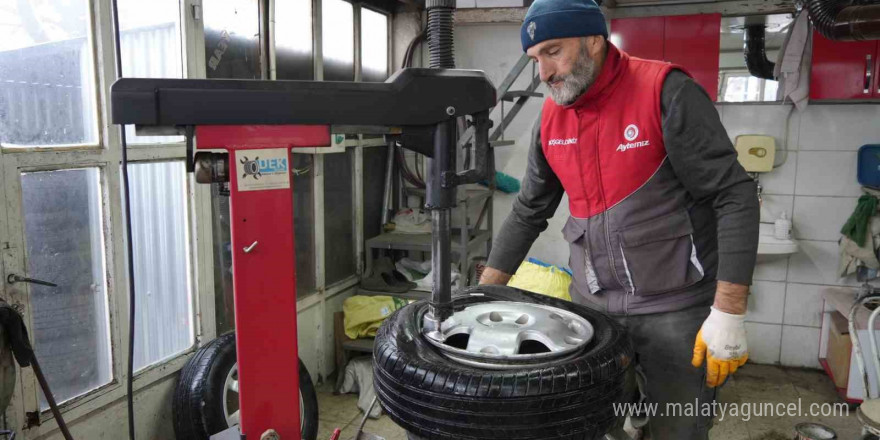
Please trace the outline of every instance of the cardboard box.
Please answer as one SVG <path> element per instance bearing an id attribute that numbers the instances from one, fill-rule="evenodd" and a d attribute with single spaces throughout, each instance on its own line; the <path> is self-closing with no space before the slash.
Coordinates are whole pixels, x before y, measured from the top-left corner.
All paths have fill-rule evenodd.
<path id="1" fill-rule="evenodd" d="M 835 311 L 830 313 L 831 323 L 828 344 L 827 361 L 833 377 L 834 383 L 837 388 L 847 388 L 849 376 L 852 346 L 848 328 L 848 320 L 840 313 Z"/>

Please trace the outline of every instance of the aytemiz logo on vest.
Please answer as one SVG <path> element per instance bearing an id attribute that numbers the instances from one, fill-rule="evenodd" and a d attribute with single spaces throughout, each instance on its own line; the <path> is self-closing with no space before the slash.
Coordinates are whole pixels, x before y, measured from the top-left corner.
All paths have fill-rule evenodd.
<path id="1" fill-rule="evenodd" d="M 548 146 L 563 145 L 567 145 L 576 144 L 578 140 L 578 138 L 569 138 L 567 139 L 552 139 L 548 141 Z"/>
<path id="2" fill-rule="evenodd" d="M 639 131 L 638 127 L 634 124 L 630 124 L 625 128 L 624 133 L 624 138 L 630 143 L 621 144 L 617 147 L 617 151 L 624 152 L 630 149 L 638 148 L 648 146 L 650 145 L 650 141 L 646 140 L 645 141 L 633 142 L 639 135 Z"/>

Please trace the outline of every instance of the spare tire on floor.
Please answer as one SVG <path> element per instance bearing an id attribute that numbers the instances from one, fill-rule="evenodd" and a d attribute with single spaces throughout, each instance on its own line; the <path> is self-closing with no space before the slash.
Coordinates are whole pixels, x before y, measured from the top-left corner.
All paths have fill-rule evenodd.
<path id="1" fill-rule="evenodd" d="M 221 432 L 237 424 L 238 392 L 236 346 L 235 333 L 227 333 L 211 341 L 195 353 L 181 371 L 173 399 L 173 417 L 175 436 L 177 440 L 208 440 L 210 436 Z M 318 410 L 317 395 L 309 373 L 300 359 L 299 363 L 301 436 L 301 440 L 316 440 L 318 425 Z"/>
<path id="2" fill-rule="evenodd" d="M 586 319 L 593 328 L 593 337 L 580 351 L 566 357 L 536 365 L 512 365 L 503 369 L 470 366 L 447 357 L 421 333 L 422 319 L 429 305 L 424 301 L 416 302 L 397 311 L 384 322 L 376 337 L 374 352 L 374 384 L 380 403 L 394 421 L 416 437 L 431 440 L 484 440 L 499 439 L 522 440 L 555 439 L 587 440 L 600 439 L 624 419 L 615 413 L 614 404 L 629 401 L 634 385 L 634 353 L 625 329 L 605 314 L 565 301 L 503 286 L 476 286 L 453 298 L 456 311 L 464 310 L 468 306 L 498 301 L 537 304 L 564 310 Z"/>

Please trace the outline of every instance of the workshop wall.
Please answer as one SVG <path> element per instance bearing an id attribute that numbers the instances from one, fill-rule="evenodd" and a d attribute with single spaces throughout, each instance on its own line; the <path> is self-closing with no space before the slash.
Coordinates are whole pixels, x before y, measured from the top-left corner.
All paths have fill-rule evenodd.
<path id="1" fill-rule="evenodd" d="M 823 286 L 857 286 L 854 277 L 842 279 L 837 276 L 839 230 L 854 208 L 861 191 L 856 179 L 856 152 L 861 145 L 880 142 L 880 104 L 812 104 L 802 113 L 795 111 L 790 120 L 788 131 L 788 157 L 783 165 L 760 178 L 764 191 L 761 214 L 762 222 L 773 222 L 784 210 L 792 219 L 795 239 L 800 242 L 801 251 L 791 257 L 757 265 L 747 319 L 751 360 L 756 362 L 820 368 L 817 360 L 823 300 L 820 293 Z M 497 85 L 521 55 L 518 24 L 481 24 L 456 26 L 456 56 L 458 67 L 484 70 Z M 771 104 L 720 104 L 716 106 L 731 139 L 742 134 L 762 134 L 774 136 L 780 150 L 785 149 L 785 126 L 791 105 Z M 498 169 L 519 179 L 524 175 L 531 128 L 540 110 L 541 99 L 529 103 L 507 132 L 509 137 L 517 140 L 517 145 L 495 149 Z M 568 266 L 568 248 L 560 232 L 568 215 L 567 200 L 563 200 L 547 230 L 532 248 L 529 255 L 551 263 Z M 514 196 L 497 194 L 495 198 L 495 232 L 510 212 Z M 773 228 L 768 223 L 761 228 Z"/>
<path id="2" fill-rule="evenodd" d="M 353 293 L 353 288 L 329 297 L 323 302 L 317 302 L 298 311 L 298 339 L 300 356 L 315 381 L 320 377 L 325 380 L 335 367 L 334 360 L 333 313 L 342 310 L 342 302 Z M 152 439 L 173 439 L 172 397 L 177 383 L 178 374 L 173 374 L 135 393 L 136 432 L 137 438 Z M 127 432 L 127 408 L 125 399 L 120 399 L 86 416 L 79 419 L 69 425 L 74 438 L 95 440 L 104 439 L 118 439 L 121 433 Z M 63 439 L 58 430 L 40 438 L 48 440 Z"/>
<path id="3" fill-rule="evenodd" d="M 172 407 L 171 403 L 176 383 L 177 375 L 172 375 L 161 380 L 140 391 L 134 393 L 136 437 L 140 439 L 174 439 Z M 67 424 L 74 439 L 101 440 L 115 440 L 126 437 L 128 430 L 127 407 L 126 399 L 122 398 L 96 411 L 90 415 Z M 64 439 L 59 430 L 56 430 L 38 439 L 59 440 Z"/>
<path id="4" fill-rule="evenodd" d="M 323 302 L 317 302 L 307 307 L 300 306 L 297 315 L 298 346 L 299 356 L 308 370 L 314 382 L 318 381 L 319 377 L 325 380 L 335 369 L 334 313 L 342 310 L 342 305 L 345 299 L 349 297 L 354 293 L 354 289 L 349 289 L 328 298 Z"/>
<path id="5" fill-rule="evenodd" d="M 483 70 L 496 86 L 503 81 L 522 54 L 518 24 L 480 24 L 478 25 L 457 25 L 455 31 L 455 52 L 457 67 Z M 527 153 L 533 127 L 538 117 L 543 102 L 542 98 L 532 98 L 524 107 L 505 131 L 505 139 L 514 139 L 518 143 L 513 146 L 499 147 L 495 149 L 496 169 L 519 179 L 523 177 L 527 162 Z M 567 198 L 564 197 L 554 218 L 550 220 L 548 229 L 534 245 L 529 255 L 547 262 L 563 266 L 568 266 L 568 245 L 562 237 L 561 230 L 569 214 Z M 496 192 L 493 205 L 495 217 L 494 225 L 497 232 L 504 220 L 511 210 L 511 205 L 515 196 Z M 522 90 L 527 89 L 532 68 L 528 67 L 515 82 L 511 90 Z M 491 113 L 496 127 L 500 125 L 500 110 Z M 542 84 L 536 91 L 546 94 L 546 87 Z M 506 103 L 506 108 L 510 109 L 510 103 Z"/>
<path id="6" fill-rule="evenodd" d="M 876 122 L 880 117 L 880 104 L 852 104 L 848 105 L 812 104 L 802 113 L 795 111 L 791 118 L 788 131 L 788 158 L 783 165 L 759 178 L 764 190 L 761 218 L 762 222 L 773 222 L 784 210 L 793 220 L 793 235 L 800 243 L 800 251 L 789 258 L 757 264 L 747 320 L 751 358 L 760 363 L 780 363 L 784 365 L 818 368 L 819 330 L 824 303 L 821 294 L 823 286 L 858 286 L 854 277 L 839 278 L 837 274 L 839 230 L 854 209 L 861 191 L 856 179 L 856 152 L 861 145 L 880 142 L 880 130 Z M 741 134 L 763 134 L 775 136 L 778 148 L 784 148 L 786 119 L 791 106 L 775 104 L 726 104 L 717 107 L 731 139 Z M 762 230 L 769 232 L 773 225 L 762 224 Z"/>

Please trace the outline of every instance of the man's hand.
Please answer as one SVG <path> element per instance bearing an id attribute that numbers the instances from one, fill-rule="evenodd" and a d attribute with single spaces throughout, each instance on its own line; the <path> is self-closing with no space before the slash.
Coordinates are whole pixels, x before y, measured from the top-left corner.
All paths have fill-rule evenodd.
<path id="1" fill-rule="evenodd" d="M 706 360 L 707 376 L 707 384 L 711 387 L 715 387 L 724 383 L 728 375 L 732 374 L 747 361 L 748 355 L 746 333 L 744 322 L 747 305 L 748 286 L 740 285 L 719 281 L 716 296 L 715 303 L 709 316 L 704 323 L 696 338 L 692 363 L 693 367 L 700 367 Z"/>
<path id="2" fill-rule="evenodd" d="M 511 275 L 491 267 L 486 266 L 483 271 L 478 284 L 485 285 L 506 285 L 510 279 Z"/>

